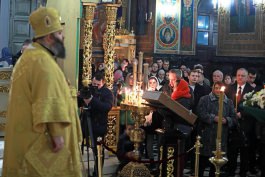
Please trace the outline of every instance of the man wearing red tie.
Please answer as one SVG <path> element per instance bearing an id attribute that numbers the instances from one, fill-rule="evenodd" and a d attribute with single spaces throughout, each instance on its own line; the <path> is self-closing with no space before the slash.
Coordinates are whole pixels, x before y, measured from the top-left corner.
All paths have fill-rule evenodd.
<path id="1" fill-rule="evenodd" d="M 240 177 L 246 177 L 247 171 L 251 169 L 249 165 L 254 163 L 249 163 L 250 157 L 252 152 L 253 146 L 252 140 L 255 136 L 255 121 L 256 120 L 245 114 L 242 108 L 243 99 L 243 95 L 254 90 L 254 88 L 247 82 L 248 76 L 248 72 L 245 68 L 241 68 L 237 70 L 236 77 L 236 83 L 232 85 L 228 88 L 226 93 L 228 98 L 232 99 L 235 106 L 236 112 L 237 121 L 236 123 L 237 127 L 234 127 L 230 132 L 228 143 L 228 153 L 227 151 L 228 162 L 227 166 L 228 176 L 234 176 L 236 168 L 237 162 L 237 155 L 240 151 Z"/>

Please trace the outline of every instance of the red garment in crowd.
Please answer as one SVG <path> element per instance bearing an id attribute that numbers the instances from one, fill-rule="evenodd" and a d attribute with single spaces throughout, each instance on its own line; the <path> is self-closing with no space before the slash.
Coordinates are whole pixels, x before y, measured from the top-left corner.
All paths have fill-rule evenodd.
<path id="1" fill-rule="evenodd" d="M 174 100 L 176 100 L 180 98 L 191 98 L 190 90 L 187 82 L 183 79 L 182 78 L 177 86 L 177 89 L 171 94 L 171 98 Z"/>

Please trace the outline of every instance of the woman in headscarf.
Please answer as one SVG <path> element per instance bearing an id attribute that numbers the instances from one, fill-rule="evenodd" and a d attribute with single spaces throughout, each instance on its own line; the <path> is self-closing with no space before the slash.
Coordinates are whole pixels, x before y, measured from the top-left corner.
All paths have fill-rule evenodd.
<path id="1" fill-rule="evenodd" d="M 156 133 L 156 129 L 157 129 L 161 128 L 162 122 L 161 115 L 160 117 L 156 111 L 154 112 L 150 112 L 150 114 L 149 115 L 144 118 L 146 118 L 146 122 L 144 124 L 144 128 L 146 135 L 146 150 L 148 158 L 152 161 L 154 160 L 154 154 L 153 149 L 154 137 Z M 151 91 L 160 91 L 161 89 L 161 87 L 158 80 L 155 76 L 151 76 L 148 80 L 148 90 Z M 154 163 L 151 163 L 149 168 L 152 171 L 156 170 L 156 167 Z"/>

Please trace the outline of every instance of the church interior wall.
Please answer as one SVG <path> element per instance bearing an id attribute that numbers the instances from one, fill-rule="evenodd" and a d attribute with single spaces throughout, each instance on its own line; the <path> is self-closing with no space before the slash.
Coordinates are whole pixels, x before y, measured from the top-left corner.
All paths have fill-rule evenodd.
<path id="1" fill-rule="evenodd" d="M 79 52 L 78 54 L 79 48 L 79 26 L 81 15 L 81 2 L 76 0 L 77 1 L 69 1 L 61 0 L 48 0 L 47 3 L 47 7 L 53 7 L 59 10 L 62 20 L 65 24 L 65 26 L 64 30 L 66 53 L 67 51 L 66 59 L 60 62 L 63 70 L 66 76 L 66 78 L 70 80 L 71 84 L 76 86 L 77 82 L 78 64 Z"/>
<path id="2" fill-rule="evenodd" d="M 213 70 L 219 68 L 225 72 L 234 74 L 235 70 L 240 67 L 256 67 L 260 75 L 265 75 L 263 69 L 265 66 L 264 57 L 248 57 L 226 56 L 216 56 L 216 46 L 208 45 L 210 46 L 196 45 L 196 50 L 194 55 L 166 54 L 162 54 L 154 53 L 154 42 L 155 20 L 154 15 L 150 22 L 145 22 L 144 29 L 145 27 L 145 33 L 140 35 L 137 34 L 137 28 L 138 26 L 136 18 L 137 14 L 137 0 L 132 0 L 130 6 L 130 23 L 128 26 L 129 30 L 133 29 L 136 34 L 136 54 L 140 51 L 144 52 L 144 58 L 153 58 L 154 60 L 158 58 L 165 58 L 169 59 L 173 66 L 177 67 L 184 63 L 191 68 L 195 64 L 202 63 L 206 68 L 206 74 L 209 78 Z M 77 84 L 77 76 L 79 71 L 78 67 L 79 55 L 78 51 L 81 47 L 79 43 L 81 39 L 79 37 L 80 31 L 79 26 L 80 20 L 82 16 L 81 12 L 82 8 L 82 2 L 91 2 L 98 3 L 100 0 L 78 0 L 74 1 L 56 0 L 58 1 L 51 0 L 47 0 L 47 6 L 51 6 L 56 8 L 61 12 L 62 19 L 65 23 L 65 43 L 67 51 L 67 59 L 59 62 L 66 76 L 74 86 Z M 8 45 L 8 25 L 3 25 L 0 32 L 1 37 L 0 46 L 1 48 Z M 1 0 L 1 21 L 7 21 L 8 15 L 3 15 L 9 8 L 9 2 Z M 150 9 L 155 15 L 156 11 L 155 0 L 149 1 L 146 0 Z M 207 10 L 204 9 L 198 13 L 207 14 Z M 201 0 L 201 2 L 206 2 L 211 0 Z M 211 6 L 207 6 L 208 9 L 213 7 Z M 261 79 L 265 81 L 265 78 Z"/>
<path id="3" fill-rule="evenodd" d="M 0 20 L 1 24 L 0 33 L 0 49 L 2 49 L 4 47 L 8 47 L 8 43 L 9 37 L 8 39 L 9 33 L 9 27 L 8 23 L 4 23 L 4 22 L 8 22 L 9 18 L 9 12 L 10 10 L 9 1 L 4 0 L 0 0 Z"/>

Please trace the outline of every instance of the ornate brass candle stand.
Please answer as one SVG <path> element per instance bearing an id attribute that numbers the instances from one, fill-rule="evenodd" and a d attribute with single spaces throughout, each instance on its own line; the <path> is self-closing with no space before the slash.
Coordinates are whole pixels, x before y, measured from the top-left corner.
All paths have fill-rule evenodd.
<path id="1" fill-rule="evenodd" d="M 209 159 L 212 164 L 214 164 L 214 165 L 216 169 L 215 176 L 218 177 L 220 176 L 220 170 L 223 165 L 227 163 L 228 159 L 224 157 L 223 158 L 223 154 L 225 154 L 225 153 L 221 151 L 221 142 L 217 144 L 219 144 L 216 151 L 214 151 L 214 155 L 216 156 L 212 157 Z"/>
<path id="2" fill-rule="evenodd" d="M 145 140 L 145 135 L 144 130 L 139 127 L 145 122 L 145 115 L 149 114 L 151 108 L 147 106 L 136 104 L 121 103 L 121 109 L 126 110 L 130 110 L 132 113 L 132 118 L 134 119 L 135 123 L 135 127 L 132 131 L 130 135 L 130 139 L 134 144 L 135 150 L 134 148 L 135 155 L 134 159 L 137 160 L 141 160 L 139 148 L 141 143 Z M 120 176 L 123 177 L 150 177 L 151 175 L 148 169 L 144 164 L 136 162 L 129 162 L 122 170 Z"/>
<path id="3" fill-rule="evenodd" d="M 196 142 L 194 146 L 195 148 L 195 169 L 194 173 L 195 171 L 195 176 L 193 177 L 198 177 L 199 175 L 198 170 L 199 172 L 199 161 L 200 149 L 202 146 L 202 144 L 200 142 L 201 137 L 199 136 L 196 137 Z"/>
<path id="4" fill-rule="evenodd" d="M 218 120 L 218 127 L 217 131 L 216 146 L 216 151 L 213 152 L 215 156 L 209 159 L 212 164 L 214 164 L 214 165 L 216 169 L 215 176 L 218 177 L 220 176 L 220 169 L 223 165 L 227 163 L 228 159 L 222 156 L 226 153 L 222 152 L 221 146 L 222 134 L 222 127 L 223 109 L 223 105 L 224 93 L 225 87 L 222 87 L 220 91 L 219 99 L 219 103 Z"/>

